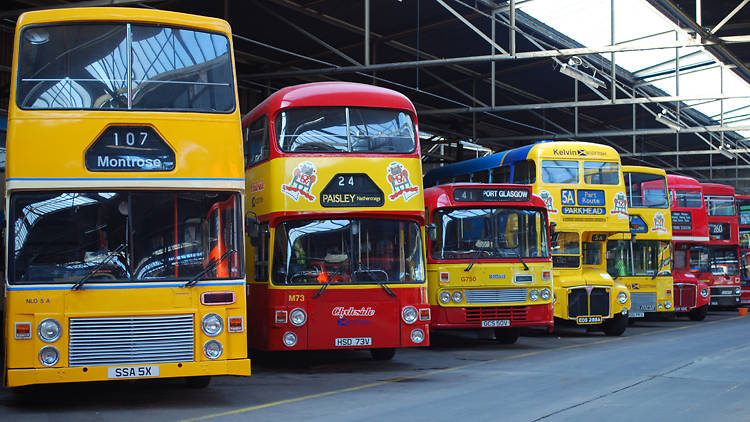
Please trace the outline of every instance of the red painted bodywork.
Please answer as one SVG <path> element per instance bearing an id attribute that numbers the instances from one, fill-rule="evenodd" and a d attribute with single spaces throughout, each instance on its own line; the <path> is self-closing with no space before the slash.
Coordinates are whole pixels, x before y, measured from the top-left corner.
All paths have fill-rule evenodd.
<path id="1" fill-rule="evenodd" d="M 345 288 L 333 288 L 334 283 L 317 297 L 312 297 L 323 287 L 274 286 L 269 282 L 262 283 L 254 282 L 249 285 L 248 312 L 249 345 L 256 349 L 273 351 L 296 350 L 392 348 L 429 345 L 429 319 L 418 318 L 413 324 L 406 324 L 400 316 L 404 307 L 413 306 L 418 310 L 429 310 L 425 284 L 418 287 L 402 287 L 395 283 L 387 285 L 397 295 L 393 298 L 379 285 L 350 285 Z M 269 160 L 305 156 L 329 156 L 338 159 L 359 156 L 381 159 L 385 156 L 375 154 L 285 153 L 279 149 L 273 120 L 279 112 L 288 108 L 342 106 L 384 108 L 402 110 L 410 115 L 415 127 L 415 133 L 419 133 L 416 111 L 409 99 L 396 91 L 369 85 L 344 82 L 321 82 L 285 87 L 271 95 L 242 118 L 243 129 L 261 115 L 268 116 L 270 141 Z M 281 222 L 296 219 L 327 218 L 397 218 L 417 222 L 420 226 L 424 226 L 424 213 L 420 210 L 395 212 L 386 208 L 369 211 L 352 212 L 342 209 L 320 208 L 314 211 L 292 212 L 282 210 L 264 215 L 258 215 L 258 219 L 274 228 Z M 276 310 L 291 311 L 296 308 L 304 309 L 308 320 L 298 328 L 290 323 L 278 324 L 274 321 Z M 372 345 L 335 347 L 335 338 L 372 337 Z M 368 316 L 340 317 L 333 314 L 333 308 L 373 309 L 375 314 Z M 295 346 L 289 348 L 282 343 L 282 336 L 287 332 L 294 332 L 299 340 Z M 401 157 L 420 158 L 419 140 L 417 136 L 415 150 L 407 154 L 387 154 L 388 159 Z M 421 328 L 424 332 L 424 341 L 416 345 L 410 338 L 411 330 Z"/>
<path id="2" fill-rule="evenodd" d="M 739 217 L 740 247 L 739 251 L 740 263 L 741 298 L 740 303 L 744 306 L 750 305 L 750 246 L 746 242 L 743 246 L 742 235 L 743 232 L 750 232 L 750 215 L 747 215 L 744 219 L 741 207 L 746 204 L 750 206 L 750 195 L 736 195 L 735 200 L 736 198 Z"/>
<path id="3" fill-rule="evenodd" d="M 708 247 L 728 247 L 735 248 L 739 257 L 739 222 L 735 207 L 735 213 L 731 216 L 716 216 L 708 215 L 709 231 L 709 238 Z M 734 289 L 740 285 L 740 275 L 731 275 L 715 274 L 708 272 L 699 274 L 698 276 L 702 280 L 706 280 L 712 291 L 712 304 L 733 306 L 739 303 L 723 303 L 716 297 L 719 293 Z M 727 185 L 711 183 L 702 183 L 704 197 L 711 196 L 725 196 L 734 198 L 735 194 L 734 187 Z M 710 227 L 712 223 L 715 224 L 722 223 L 729 224 L 730 230 L 730 234 L 729 239 L 718 239 L 710 233 Z"/>
<path id="4" fill-rule="evenodd" d="M 554 326 L 554 314 L 553 303 L 533 305 L 495 305 L 468 307 L 444 307 L 440 305 L 431 305 L 432 313 L 431 329 L 480 329 L 482 320 L 510 319 L 510 327 L 545 327 L 551 330 Z M 538 195 L 531 193 L 529 201 L 490 201 L 472 202 L 464 201 L 458 202 L 453 200 L 453 191 L 458 188 L 515 188 L 532 189 L 525 185 L 503 184 L 458 183 L 435 186 L 424 190 L 425 202 L 429 214 L 427 217 L 428 223 L 432 222 L 433 214 L 436 210 L 444 208 L 476 208 L 499 207 L 526 208 L 535 209 L 543 213 L 548 225 L 549 223 L 546 205 Z M 428 241 L 427 246 L 427 264 L 444 264 L 469 263 L 473 259 L 459 260 L 439 260 L 431 258 Z M 481 259 L 477 259 L 477 265 L 484 263 L 521 263 L 518 259 Z M 548 258 L 524 258 L 525 262 L 551 262 L 551 251 Z M 551 245 L 548 227 L 547 232 L 548 237 L 547 244 Z"/>
<path id="5" fill-rule="evenodd" d="M 693 309 L 708 305 L 710 301 L 710 294 L 705 298 L 700 295 L 701 289 L 708 289 L 708 285 L 700 280 L 690 269 L 690 248 L 698 246 L 706 246 L 709 238 L 708 229 L 708 218 L 702 194 L 703 190 L 701 184 L 693 178 L 678 175 L 668 174 L 667 179 L 668 188 L 670 193 L 673 231 L 673 241 L 675 252 L 684 251 L 685 255 L 685 267 L 677 267 L 677 261 L 673 271 L 674 295 L 674 307 L 677 312 L 687 312 Z M 674 191 L 688 191 L 697 193 L 701 195 L 701 208 L 687 208 L 679 205 Z M 674 213 L 685 213 L 690 215 L 690 230 L 682 230 Z"/>

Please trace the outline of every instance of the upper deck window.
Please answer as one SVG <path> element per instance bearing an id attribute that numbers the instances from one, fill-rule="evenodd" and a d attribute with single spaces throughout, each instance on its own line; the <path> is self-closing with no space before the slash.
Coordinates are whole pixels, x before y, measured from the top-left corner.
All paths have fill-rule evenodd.
<path id="1" fill-rule="evenodd" d="M 282 111 L 274 118 L 278 145 L 283 152 L 311 153 L 380 153 L 393 154 L 414 152 L 416 148 L 416 141 L 414 125 L 408 113 L 397 110 L 354 107 L 317 107 L 313 108 L 296 108 Z"/>
<path id="2" fill-rule="evenodd" d="M 233 111 L 235 106 L 234 81 L 228 38 L 224 35 L 181 28 L 158 25 L 115 23 L 70 23 L 25 27 L 21 35 L 18 70 L 17 105 L 25 109 L 79 110 L 83 109 L 177 111 L 224 113 Z"/>
<path id="3" fill-rule="evenodd" d="M 542 181 L 545 183 L 557 183 L 572 184 L 579 183 L 579 163 L 575 161 L 543 160 L 542 161 Z"/>
<path id="4" fill-rule="evenodd" d="M 739 217 L 739 221 L 740 225 L 750 225 L 750 200 L 746 199 L 737 199 L 736 201 Z"/>
<path id="5" fill-rule="evenodd" d="M 669 207 L 666 185 L 666 180 L 664 176 L 655 174 L 639 173 L 624 173 L 627 194 L 628 206 L 632 208 L 657 208 L 664 209 Z"/>
<path id="6" fill-rule="evenodd" d="M 731 216 L 736 215 L 734 205 L 734 198 L 730 196 L 705 196 L 707 212 L 709 216 Z"/>
<path id="7" fill-rule="evenodd" d="M 583 161 L 584 173 L 584 182 L 588 184 L 609 185 L 615 185 L 619 183 L 619 164 L 610 162 Z"/>
<path id="8" fill-rule="evenodd" d="M 680 208 L 702 208 L 703 204 L 701 192 L 696 191 L 676 190 L 672 192 L 674 206 Z"/>

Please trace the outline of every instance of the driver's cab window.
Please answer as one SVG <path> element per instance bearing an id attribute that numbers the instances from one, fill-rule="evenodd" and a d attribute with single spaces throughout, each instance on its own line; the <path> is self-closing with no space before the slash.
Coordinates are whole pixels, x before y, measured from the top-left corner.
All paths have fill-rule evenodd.
<path id="1" fill-rule="evenodd" d="M 602 246 L 602 242 L 583 242 L 583 265 L 594 266 L 598 266 L 601 264 Z"/>

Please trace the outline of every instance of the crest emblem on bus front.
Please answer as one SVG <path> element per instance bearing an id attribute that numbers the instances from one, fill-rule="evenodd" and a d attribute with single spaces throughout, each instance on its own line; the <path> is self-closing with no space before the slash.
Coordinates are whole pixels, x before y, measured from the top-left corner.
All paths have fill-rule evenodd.
<path id="1" fill-rule="evenodd" d="M 627 208 L 627 199 L 626 195 L 622 192 L 618 192 L 614 195 L 613 202 L 613 208 L 610 212 L 610 214 L 618 216 L 618 219 L 629 219 L 629 214 Z"/>
<path id="2" fill-rule="evenodd" d="M 549 214 L 554 214 L 558 213 L 558 211 L 554 206 L 554 200 L 552 196 L 549 192 L 545 190 L 541 190 L 539 193 L 540 198 L 543 200 L 547 209 Z"/>
<path id="3" fill-rule="evenodd" d="M 301 196 L 311 202 L 317 198 L 311 194 L 312 186 L 316 183 L 317 178 L 316 174 L 317 170 L 314 164 L 308 161 L 301 162 L 294 170 L 291 181 L 287 184 L 281 184 L 281 190 L 282 192 L 297 202 L 300 196 Z"/>
<path id="4" fill-rule="evenodd" d="M 392 193 L 388 196 L 391 201 L 395 201 L 399 197 L 403 197 L 405 202 L 418 194 L 420 190 L 419 186 L 414 185 L 410 182 L 408 170 L 399 162 L 393 162 L 389 164 L 387 171 L 387 179 L 392 187 Z"/>
<path id="5" fill-rule="evenodd" d="M 659 234 L 663 234 L 668 233 L 665 227 L 665 218 L 663 212 L 656 212 L 653 218 L 653 226 L 650 230 Z"/>

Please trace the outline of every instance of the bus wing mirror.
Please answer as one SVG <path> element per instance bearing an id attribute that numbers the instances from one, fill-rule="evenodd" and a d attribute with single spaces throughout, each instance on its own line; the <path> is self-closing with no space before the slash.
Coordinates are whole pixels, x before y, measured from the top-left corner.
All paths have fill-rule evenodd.
<path id="1" fill-rule="evenodd" d="M 435 223 L 431 223 L 425 226 L 427 233 L 428 237 L 431 241 L 435 241 L 437 237 L 437 229 Z"/>
<path id="2" fill-rule="evenodd" d="M 259 220 L 255 214 L 248 213 L 246 216 L 245 226 L 246 224 L 246 232 L 251 241 L 251 243 L 255 244 L 259 237 Z"/>
<path id="3" fill-rule="evenodd" d="M 559 233 L 555 231 L 557 225 L 555 222 L 551 222 L 549 226 L 550 230 L 550 239 L 552 243 L 552 244 L 556 244 L 559 236 Z"/>

